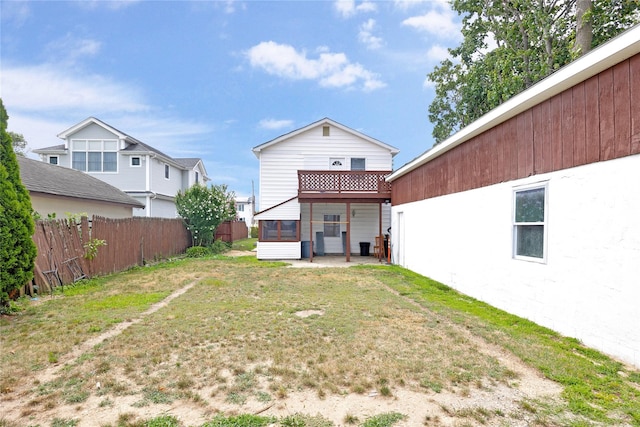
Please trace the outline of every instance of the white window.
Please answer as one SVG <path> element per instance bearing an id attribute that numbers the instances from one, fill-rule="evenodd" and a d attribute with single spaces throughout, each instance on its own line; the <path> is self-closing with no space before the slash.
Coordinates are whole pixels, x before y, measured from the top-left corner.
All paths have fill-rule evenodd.
<path id="1" fill-rule="evenodd" d="M 94 172 L 117 172 L 117 140 L 71 140 L 72 154 L 72 168 L 83 171 Z"/>
<path id="2" fill-rule="evenodd" d="M 132 156 L 130 159 L 130 163 L 132 167 L 140 167 L 141 165 L 141 158 L 137 156 Z"/>
<path id="3" fill-rule="evenodd" d="M 195 174 L 195 183 L 198 184 L 199 182 L 199 172 L 196 171 Z"/>
<path id="4" fill-rule="evenodd" d="M 244 212 L 244 204 L 240 203 L 236 205 L 236 208 L 237 212 Z"/>
<path id="5" fill-rule="evenodd" d="M 546 258 L 546 242 L 547 202 L 548 185 L 546 183 L 542 185 L 538 184 L 531 186 L 521 187 L 514 189 L 513 203 L 513 254 L 514 258 L 541 262 L 545 262 Z"/>
<path id="6" fill-rule="evenodd" d="M 354 171 L 362 171 L 366 170 L 365 163 L 365 158 L 351 158 L 351 170 Z"/>
<path id="7" fill-rule="evenodd" d="M 164 167 L 164 175 L 165 179 L 169 179 L 170 175 L 169 172 L 170 168 L 168 164 L 165 164 Z"/>
<path id="8" fill-rule="evenodd" d="M 344 170 L 345 167 L 344 167 L 346 163 L 345 158 L 330 158 L 329 161 L 330 170 Z"/>
<path id="9" fill-rule="evenodd" d="M 48 161 L 50 164 L 57 165 L 59 164 L 59 160 L 58 156 L 49 156 Z"/>

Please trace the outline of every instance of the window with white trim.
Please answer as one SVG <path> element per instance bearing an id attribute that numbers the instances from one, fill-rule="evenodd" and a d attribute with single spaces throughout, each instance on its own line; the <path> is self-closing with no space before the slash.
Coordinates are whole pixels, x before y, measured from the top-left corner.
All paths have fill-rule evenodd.
<path id="1" fill-rule="evenodd" d="M 548 185 L 546 184 L 515 188 L 513 194 L 513 254 L 514 258 L 543 262 L 546 260 L 546 242 L 547 202 Z"/>
<path id="2" fill-rule="evenodd" d="M 72 168 L 78 170 L 89 172 L 117 172 L 117 153 L 118 151 L 117 140 L 71 140 Z"/>
<path id="3" fill-rule="evenodd" d="M 351 158 L 351 170 L 354 171 L 365 171 L 366 169 L 366 165 L 365 158 Z"/>
<path id="4" fill-rule="evenodd" d="M 138 156 L 132 156 L 130 159 L 130 165 L 133 167 L 140 167 L 141 165 L 141 158 Z"/>
<path id="5" fill-rule="evenodd" d="M 50 156 L 49 155 L 48 160 L 49 164 L 58 165 L 59 163 L 59 157 L 57 156 L 52 156 L 54 155 Z"/>
<path id="6" fill-rule="evenodd" d="M 170 175 L 170 166 L 167 164 L 165 164 L 164 167 L 164 175 L 165 179 L 169 179 Z"/>

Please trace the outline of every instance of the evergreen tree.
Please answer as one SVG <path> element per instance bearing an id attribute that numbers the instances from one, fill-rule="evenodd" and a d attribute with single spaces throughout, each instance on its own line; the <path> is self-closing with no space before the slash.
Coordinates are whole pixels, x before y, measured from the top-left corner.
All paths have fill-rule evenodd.
<path id="1" fill-rule="evenodd" d="M 0 148 L 0 311 L 9 305 L 9 294 L 24 285 L 33 278 L 34 262 L 37 252 L 36 246 L 32 239 L 35 227 L 31 214 L 32 208 L 29 194 L 21 181 L 18 164 L 11 137 L 7 131 L 8 115 L 0 98 L 0 135 L 1 139 Z"/>

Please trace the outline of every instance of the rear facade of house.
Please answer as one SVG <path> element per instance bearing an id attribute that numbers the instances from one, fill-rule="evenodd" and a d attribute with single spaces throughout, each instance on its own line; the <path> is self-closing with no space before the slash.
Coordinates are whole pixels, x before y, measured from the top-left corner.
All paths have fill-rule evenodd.
<path id="1" fill-rule="evenodd" d="M 392 147 L 332 120 L 326 118 L 258 146 L 253 149 L 260 162 L 259 206 L 261 210 L 255 217 L 259 225 L 258 259 L 296 259 L 333 254 L 347 256 L 364 254 L 360 249 L 368 246 L 369 254 L 373 256 L 377 240 L 390 225 L 390 187 L 384 180 L 391 173 L 393 156 L 399 151 Z"/>
<path id="2" fill-rule="evenodd" d="M 640 27 L 635 27 L 564 68 L 499 107 L 397 171 L 389 179 L 393 184 L 392 253 L 394 262 L 500 308 L 536 322 L 640 367 L 640 213 Z"/>

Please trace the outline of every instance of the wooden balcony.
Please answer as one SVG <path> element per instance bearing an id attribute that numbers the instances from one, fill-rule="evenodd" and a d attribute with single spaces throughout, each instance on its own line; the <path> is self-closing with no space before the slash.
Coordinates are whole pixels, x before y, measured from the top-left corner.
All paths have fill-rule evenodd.
<path id="1" fill-rule="evenodd" d="M 336 171 L 298 170 L 298 200 L 303 203 L 310 202 L 372 202 L 372 203 L 389 201 L 391 197 L 391 184 L 385 181 L 385 177 L 390 175 L 392 171 Z"/>

